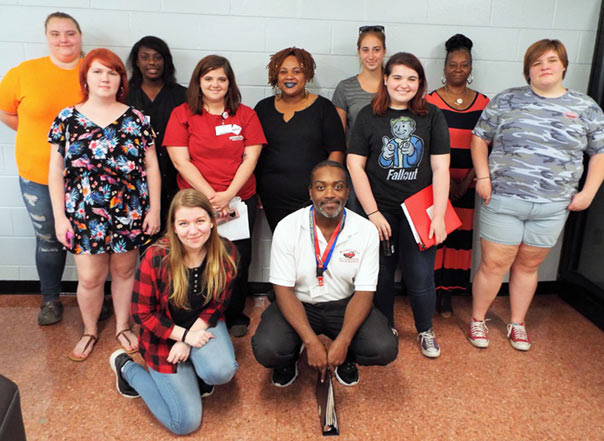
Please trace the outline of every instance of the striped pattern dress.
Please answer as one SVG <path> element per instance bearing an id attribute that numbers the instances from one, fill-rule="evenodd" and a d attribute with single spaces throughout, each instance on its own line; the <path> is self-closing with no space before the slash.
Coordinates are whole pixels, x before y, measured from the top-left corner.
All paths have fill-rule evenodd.
<path id="1" fill-rule="evenodd" d="M 472 264 L 473 227 L 475 196 L 475 184 L 472 183 L 465 195 L 461 199 L 451 202 L 462 222 L 461 227 L 449 235 L 444 243 L 438 248 L 435 261 L 435 282 L 437 291 L 444 291 L 454 294 L 466 293 L 469 284 Z M 473 167 L 470 149 L 470 143 L 472 136 L 472 131 L 489 100 L 485 95 L 478 93 L 468 108 L 460 110 L 449 106 L 435 90 L 426 96 L 426 101 L 435 105 L 443 112 L 449 128 L 451 153 L 450 179 L 462 180 Z"/>

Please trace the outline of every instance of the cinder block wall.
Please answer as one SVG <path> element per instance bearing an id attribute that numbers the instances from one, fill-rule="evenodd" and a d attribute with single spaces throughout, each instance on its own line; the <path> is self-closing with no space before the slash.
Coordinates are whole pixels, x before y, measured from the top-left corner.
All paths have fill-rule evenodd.
<path id="1" fill-rule="evenodd" d="M 430 90 L 439 87 L 444 55 L 444 41 L 454 33 L 462 32 L 474 41 L 474 88 L 490 96 L 508 87 L 523 84 L 522 57 L 527 46 L 541 37 L 559 38 L 565 43 L 571 59 L 565 85 L 586 92 L 591 64 L 600 6 L 599 0 L 297 0 L 224 0 L 217 2 L 202 0 L 0 0 L 0 76 L 25 59 L 47 55 L 43 26 L 44 19 L 51 12 L 61 10 L 73 15 L 82 25 L 85 51 L 97 47 L 109 47 L 125 59 L 133 43 L 144 35 L 156 35 L 167 41 L 173 52 L 179 82 L 187 85 L 195 63 L 206 54 L 217 53 L 226 56 L 232 62 L 245 104 L 253 107 L 259 99 L 272 94 L 267 85 L 266 65 L 271 54 L 287 46 L 295 45 L 310 50 L 317 63 L 316 77 L 312 88 L 330 99 L 338 81 L 359 72 L 355 46 L 359 25 L 382 24 L 386 26 L 388 52 L 407 51 L 414 53 L 422 60 L 427 71 Z M 2 125 L 0 134 L 0 280 L 36 280 L 33 231 L 20 196 L 14 156 L 14 132 Z M 264 217 L 260 216 L 254 234 L 255 246 L 251 281 L 267 281 L 270 244 L 270 233 Z M 541 269 L 540 280 L 555 280 L 560 251 L 557 245 Z M 70 257 L 64 280 L 77 280 L 74 265 Z"/>

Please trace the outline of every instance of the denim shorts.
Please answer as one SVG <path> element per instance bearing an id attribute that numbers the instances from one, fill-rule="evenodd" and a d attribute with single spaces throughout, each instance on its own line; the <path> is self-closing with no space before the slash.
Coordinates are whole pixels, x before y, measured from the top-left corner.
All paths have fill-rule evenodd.
<path id="1" fill-rule="evenodd" d="M 479 229 L 481 237 L 492 242 L 505 245 L 518 245 L 522 243 L 535 247 L 550 248 L 554 246 L 564 226 L 569 213 L 567 209 L 570 201 L 540 203 L 536 203 L 505 196 L 492 195 L 488 205 L 481 201 Z"/>

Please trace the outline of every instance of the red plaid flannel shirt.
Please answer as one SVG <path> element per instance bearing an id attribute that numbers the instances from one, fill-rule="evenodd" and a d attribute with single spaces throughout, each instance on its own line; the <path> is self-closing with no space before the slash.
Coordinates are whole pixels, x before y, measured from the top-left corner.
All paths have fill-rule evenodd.
<path id="1" fill-rule="evenodd" d="M 169 307 L 169 300 L 170 286 L 168 274 L 168 262 L 165 258 L 169 251 L 165 246 L 152 246 L 146 252 L 141 260 L 136 276 L 131 303 L 131 314 L 135 322 L 140 325 L 139 340 L 139 350 L 148 366 L 157 372 L 166 373 L 176 373 L 176 365 L 168 362 L 167 358 L 175 341 L 168 339 L 175 325 L 172 319 Z M 209 327 L 214 327 L 220 319 L 224 322 L 224 313 L 231 295 L 233 278 L 228 278 L 226 288 L 218 300 L 212 299 L 205 306 L 200 315 L 201 319 L 208 323 Z M 225 240 L 226 248 L 235 262 L 237 255 L 235 246 L 231 243 Z"/>

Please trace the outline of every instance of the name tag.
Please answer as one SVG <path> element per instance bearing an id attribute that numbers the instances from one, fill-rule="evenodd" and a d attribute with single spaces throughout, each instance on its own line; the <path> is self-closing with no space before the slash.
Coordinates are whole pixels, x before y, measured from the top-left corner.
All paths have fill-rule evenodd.
<path id="1" fill-rule="evenodd" d="M 222 135 L 231 133 L 235 135 L 239 135 L 242 129 L 241 127 L 236 124 L 222 124 L 215 127 L 216 132 L 216 136 L 220 136 Z"/>
<path id="2" fill-rule="evenodd" d="M 232 133 L 232 125 L 230 124 L 223 124 L 215 127 L 216 132 L 216 136 L 220 136 L 225 134 Z"/>

